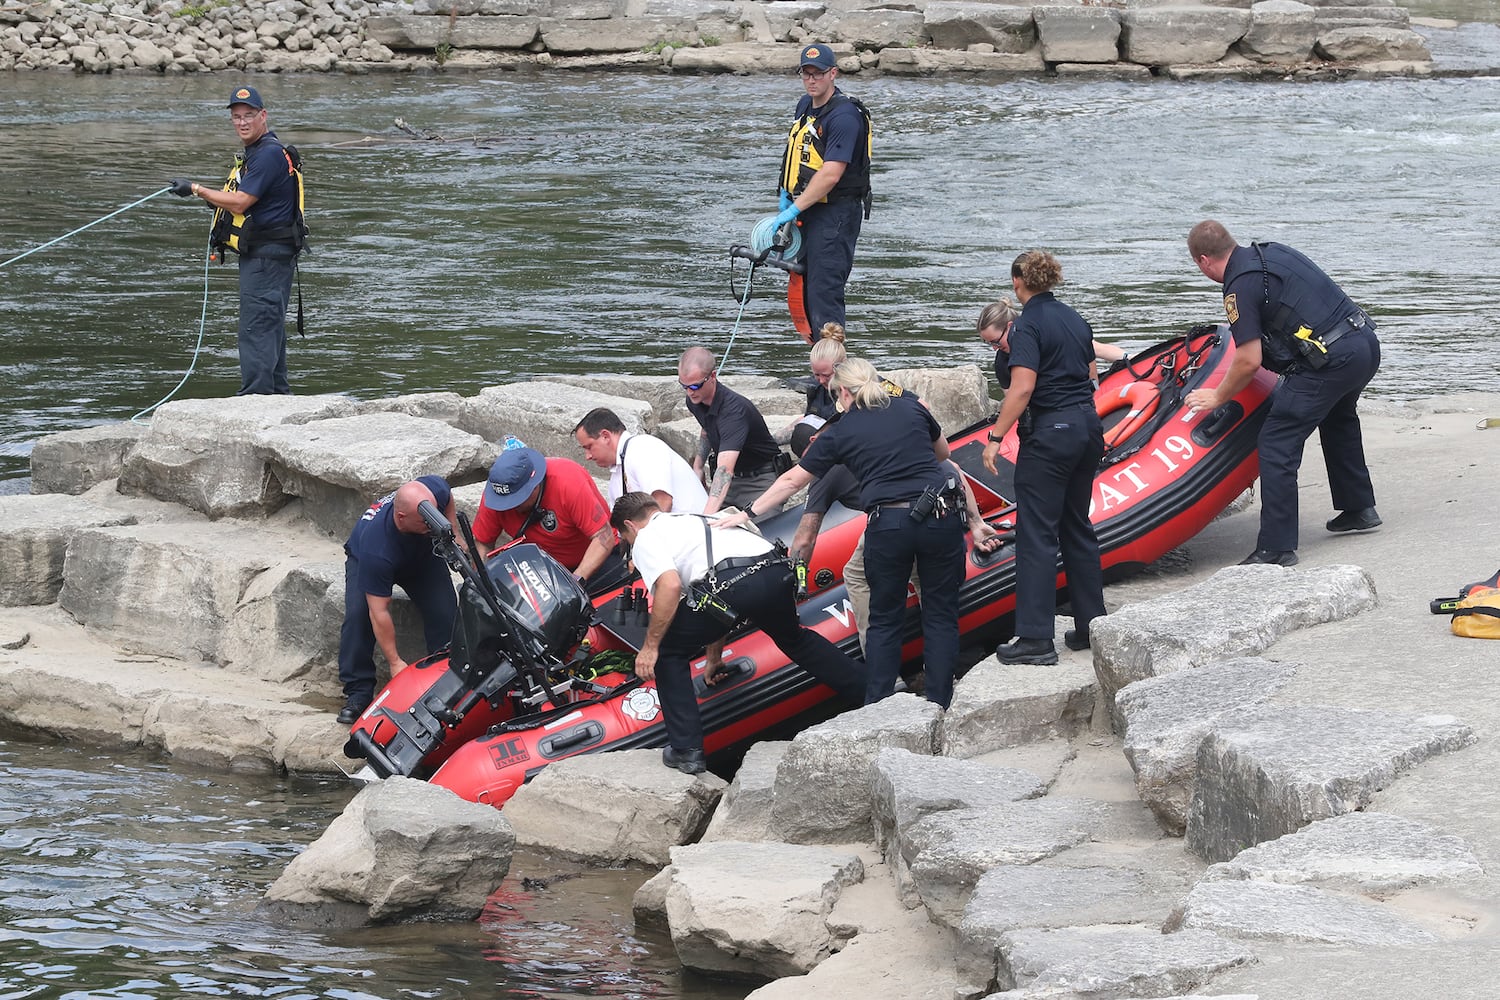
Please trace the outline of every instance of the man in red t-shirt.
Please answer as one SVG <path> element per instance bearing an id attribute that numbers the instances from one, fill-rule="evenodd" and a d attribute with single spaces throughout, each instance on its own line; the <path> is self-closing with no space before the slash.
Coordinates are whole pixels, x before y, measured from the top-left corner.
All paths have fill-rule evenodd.
<path id="1" fill-rule="evenodd" d="M 618 538 L 609 523 L 610 511 L 591 476 L 578 462 L 562 458 L 546 458 L 535 449 L 521 448 L 503 451 L 492 466 L 473 529 L 476 541 L 487 551 L 502 533 L 513 539 L 534 543 L 583 581 L 596 574 L 614 550 Z"/>

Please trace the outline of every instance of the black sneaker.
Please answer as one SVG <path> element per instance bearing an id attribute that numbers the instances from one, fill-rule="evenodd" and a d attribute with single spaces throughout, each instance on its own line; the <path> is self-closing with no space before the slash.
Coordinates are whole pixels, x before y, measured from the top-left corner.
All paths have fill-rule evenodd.
<path id="1" fill-rule="evenodd" d="M 1240 565 L 1271 564 L 1290 567 L 1298 563 L 1298 556 L 1294 550 L 1281 551 L 1265 549 L 1257 549 L 1239 563 Z"/>
<path id="2" fill-rule="evenodd" d="M 336 722 L 341 725 L 353 725 L 369 706 L 369 702 L 359 702 L 350 700 L 336 716 Z"/>
<path id="3" fill-rule="evenodd" d="M 1342 512 L 1327 522 L 1325 526 L 1328 531 L 1337 533 L 1369 531 L 1378 527 L 1383 523 L 1375 508 L 1371 507 L 1363 510 Z"/>
<path id="4" fill-rule="evenodd" d="M 1066 630 L 1064 637 L 1064 644 L 1069 650 L 1078 651 L 1089 649 L 1091 645 L 1089 629 L 1082 629 Z"/>
<path id="5" fill-rule="evenodd" d="M 706 772 L 706 759 L 703 749 L 678 750 L 670 746 L 663 748 L 662 760 L 665 765 L 691 775 Z"/>
<path id="6" fill-rule="evenodd" d="M 1028 639 L 1017 637 L 997 649 L 996 654 L 1000 662 L 1010 664 L 1052 665 L 1058 662 L 1057 652 L 1051 639 Z"/>

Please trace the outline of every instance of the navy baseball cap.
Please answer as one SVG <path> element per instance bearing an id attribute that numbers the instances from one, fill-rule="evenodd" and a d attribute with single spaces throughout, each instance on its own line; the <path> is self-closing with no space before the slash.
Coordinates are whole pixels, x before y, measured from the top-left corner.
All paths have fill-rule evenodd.
<path id="1" fill-rule="evenodd" d="M 232 107 L 238 104 L 247 105 L 257 110 L 262 110 L 265 106 L 257 90 L 252 87 L 242 86 L 235 89 L 230 96 L 229 101 L 226 107 Z"/>
<path id="2" fill-rule="evenodd" d="M 814 44 L 802 48 L 800 66 L 812 66 L 825 70 L 836 68 L 836 59 L 830 47 L 823 44 Z"/>
<path id="3" fill-rule="evenodd" d="M 525 502 L 541 483 L 545 474 L 546 460 L 542 453 L 532 448 L 521 448 L 503 451 L 493 463 L 481 502 L 482 506 L 500 512 L 512 510 Z"/>

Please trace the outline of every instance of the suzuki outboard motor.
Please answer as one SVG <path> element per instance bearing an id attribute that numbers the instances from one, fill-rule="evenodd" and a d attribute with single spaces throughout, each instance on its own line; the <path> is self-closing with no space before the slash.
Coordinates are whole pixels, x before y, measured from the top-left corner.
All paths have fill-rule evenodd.
<path id="1" fill-rule="evenodd" d="M 585 590 L 568 570 L 532 543 L 513 545 L 492 554 L 484 563 L 490 586 L 486 595 L 468 581 L 461 588 L 449 666 L 472 686 L 480 686 L 504 659 L 512 660 L 511 669 L 517 672 L 564 658 L 585 636 L 592 616 L 592 606 Z M 509 614 L 504 621 L 493 611 L 492 598 Z"/>

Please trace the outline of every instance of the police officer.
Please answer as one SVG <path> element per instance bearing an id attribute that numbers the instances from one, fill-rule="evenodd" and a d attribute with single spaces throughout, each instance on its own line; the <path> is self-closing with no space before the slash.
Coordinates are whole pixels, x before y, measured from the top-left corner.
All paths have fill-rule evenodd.
<path id="1" fill-rule="evenodd" d="M 443 558 L 435 553 L 417 506 L 426 499 L 453 522 L 457 514 L 448 482 L 437 476 L 422 476 L 372 504 L 356 524 L 345 545 L 345 611 L 338 654 L 339 674 L 347 702 L 336 718 L 340 724 L 352 725 L 373 700 L 376 675 L 373 655 L 377 642 L 394 675 L 408 666 L 398 652 L 390 605 L 394 585 L 398 583 L 421 613 L 428 654 L 451 643 L 457 604 L 451 576 Z"/>
<path id="2" fill-rule="evenodd" d="M 795 602 L 795 583 L 789 562 L 774 553 L 772 544 L 749 529 L 719 527 L 700 515 L 663 513 L 650 493 L 634 492 L 623 495 L 612 508 L 611 523 L 630 545 L 635 564 L 652 596 L 650 619 L 645 639 L 636 657 L 635 671 L 642 679 L 656 679 L 669 741 L 663 752 L 663 764 L 691 774 L 704 772 L 703 727 L 691 675 L 690 660 L 728 634 L 734 621 L 717 615 L 712 608 L 693 609 L 682 599 L 686 588 L 713 574 L 718 584 L 716 602 L 764 632 L 791 661 L 828 686 L 852 706 L 860 703 L 866 687 L 860 666 L 823 637 L 800 625 Z M 708 664 L 709 679 L 718 662 Z"/>
<path id="3" fill-rule="evenodd" d="M 289 394 L 286 323 L 296 259 L 304 245 L 300 162 L 269 128 L 264 102 L 255 87 L 241 86 L 232 91 L 228 104 L 231 120 L 244 151 L 223 190 L 181 178 L 171 181 L 171 192 L 182 197 L 197 196 L 219 211 L 215 221 L 215 241 L 228 240 L 226 247 L 239 255 L 239 316 L 238 349 L 242 381 L 239 394 Z"/>
<path id="4" fill-rule="evenodd" d="M 1269 563 L 1287 566 L 1297 563 L 1298 513 L 1297 479 L 1305 442 L 1315 428 L 1319 431 L 1336 516 L 1325 524 L 1330 532 L 1368 531 L 1381 525 L 1364 451 L 1357 407 L 1359 396 L 1379 367 L 1380 351 L 1373 321 L 1324 272 L 1294 248 L 1273 242 L 1239 246 L 1221 223 L 1207 219 L 1197 224 L 1188 235 L 1188 250 L 1202 274 L 1223 285 L 1224 305 L 1237 349 L 1229 371 L 1218 387 L 1198 389 L 1185 398 L 1189 406 L 1208 411 L 1227 403 L 1249 383 L 1261 365 L 1285 376 L 1274 392 L 1258 441 L 1261 488 L 1261 521 L 1256 549 L 1241 564 Z"/>
<path id="5" fill-rule="evenodd" d="M 871 593 L 866 652 L 868 675 L 865 702 L 869 704 L 891 695 L 900 669 L 908 582 L 915 564 L 923 584 L 920 606 L 926 698 L 947 708 L 959 655 L 958 602 L 965 564 L 965 501 L 956 473 L 948 463 L 949 445 L 929 411 L 910 393 L 892 396 L 871 364 L 851 357 L 836 366 L 831 384 L 846 412 L 841 419 L 822 430 L 801 461 L 727 524 L 775 505 L 842 462 L 860 482 L 860 505 L 867 511 L 865 571 Z"/>
<path id="6" fill-rule="evenodd" d="M 718 382 L 715 356 L 704 347 L 691 347 L 682 354 L 678 368 L 679 382 L 686 394 L 688 410 L 702 427 L 699 449 L 693 463 L 693 471 L 701 480 L 705 466 L 712 465 L 713 473 L 708 485 L 705 513 L 713 514 L 726 505 L 741 506 L 774 482 L 784 455 L 772 435 L 762 415 L 751 401 Z M 776 512 L 766 508 L 762 515 Z"/>
<path id="7" fill-rule="evenodd" d="M 782 164 L 778 226 L 800 219 L 805 271 L 803 278 L 804 310 L 814 339 L 825 323 L 845 324 L 845 286 L 851 271 L 862 219 L 868 217 L 870 193 L 870 119 L 862 104 L 842 93 L 835 85 L 838 74 L 835 56 L 827 44 L 811 44 L 802 48 L 799 71 L 806 92 L 797 105 Z"/>
<path id="8" fill-rule="evenodd" d="M 1009 385 L 982 456 L 986 468 L 994 475 L 1002 438 L 1024 413 L 1014 479 L 1017 509 L 1015 638 L 996 651 L 1001 663 L 1053 664 L 1058 660 L 1053 642 L 1058 554 L 1060 549 L 1076 628 L 1065 634 L 1065 645 L 1076 650 L 1090 647 L 1090 621 L 1105 614 L 1100 554 L 1089 511 L 1095 473 L 1104 451 L 1102 423 L 1095 409 L 1091 376 L 1094 354 L 1091 328 L 1074 309 L 1058 301 L 1050 290 L 1062 281 L 1061 265 L 1052 254 L 1031 250 L 1018 256 L 1011 266 L 1012 284 L 1022 308 L 1008 335 Z"/>

